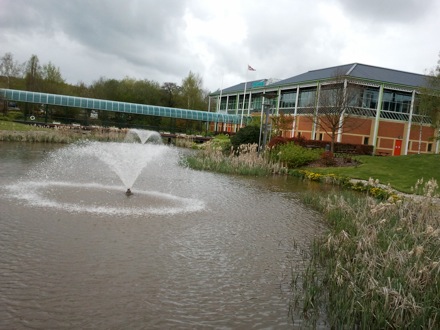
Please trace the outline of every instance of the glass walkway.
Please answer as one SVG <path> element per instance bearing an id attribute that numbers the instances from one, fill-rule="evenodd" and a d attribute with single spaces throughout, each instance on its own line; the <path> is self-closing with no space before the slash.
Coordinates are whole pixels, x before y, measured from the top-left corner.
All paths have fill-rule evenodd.
<path id="1" fill-rule="evenodd" d="M 117 112 L 174 118 L 200 121 L 221 123 L 240 124 L 241 120 L 241 116 L 214 112 L 210 112 L 158 106 L 131 103 L 89 98 L 34 92 L 6 89 L 0 89 L 0 99 L 11 101 L 32 103 L 48 105 L 80 108 L 94 110 Z M 244 118 L 244 123 L 251 118 Z"/>

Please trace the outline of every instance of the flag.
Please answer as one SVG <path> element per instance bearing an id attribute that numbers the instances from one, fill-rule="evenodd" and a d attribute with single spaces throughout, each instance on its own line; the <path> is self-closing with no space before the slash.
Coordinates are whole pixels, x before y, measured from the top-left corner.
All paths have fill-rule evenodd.
<path id="1" fill-rule="evenodd" d="M 251 71 L 257 71 L 249 65 L 248 66 L 248 70 Z"/>

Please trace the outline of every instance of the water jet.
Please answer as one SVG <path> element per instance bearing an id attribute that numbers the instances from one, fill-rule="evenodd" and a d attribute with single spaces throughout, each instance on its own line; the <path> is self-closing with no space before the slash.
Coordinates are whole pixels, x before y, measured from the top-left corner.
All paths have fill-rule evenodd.
<path id="1" fill-rule="evenodd" d="M 124 138 L 125 142 L 136 142 L 136 140 L 140 141 L 141 144 L 149 143 L 162 144 L 162 138 L 159 132 L 149 130 L 137 129 L 130 129 L 127 133 L 126 137 Z"/>
<path id="2" fill-rule="evenodd" d="M 162 144 L 160 133 L 135 129 L 128 132 L 128 136 L 135 134 L 143 139 L 127 138 L 125 142 L 104 142 L 86 141 L 70 145 L 47 154 L 43 162 L 31 171 L 26 178 L 8 187 L 11 195 L 29 205 L 59 209 L 77 213 L 84 213 L 127 215 L 172 214 L 201 211 L 204 207 L 204 202 L 198 199 L 182 197 L 163 189 L 170 186 L 165 173 L 161 173 L 161 169 L 168 163 L 172 162 L 177 164 L 178 152 L 175 148 Z M 136 186 L 136 199 L 120 199 L 119 195 L 115 195 L 115 191 L 121 190 L 121 183 L 127 198 L 133 195 L 132 188 Z M 141 176 L 148 178 L 138 187 L 138 180 Z M 157 173 L 148 173 L 154 168 Z"/>

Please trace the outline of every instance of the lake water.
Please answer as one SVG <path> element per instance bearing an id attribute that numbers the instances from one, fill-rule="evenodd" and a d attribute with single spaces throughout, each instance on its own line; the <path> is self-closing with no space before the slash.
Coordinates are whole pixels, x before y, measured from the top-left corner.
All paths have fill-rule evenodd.
<path id="1" fill-rule="evenodd" d="M 298 196 L 303 190 L 314 188 L 291 178 L 249 178 L 194 171 L 178 165 L 182 150 L 170 148 L 142 171 L 132 188 L 134 195 L 127 198 L 124 183 L 99 160 L 70 160 L 65 152 L 67 146 L 0 142 L 0 329 L 9 329 L 290 329 L 297 326 L 289 315 L 291 270 L 302 267 L 312 238 L 323 230 L 319 215 L 302 205 Z"/>

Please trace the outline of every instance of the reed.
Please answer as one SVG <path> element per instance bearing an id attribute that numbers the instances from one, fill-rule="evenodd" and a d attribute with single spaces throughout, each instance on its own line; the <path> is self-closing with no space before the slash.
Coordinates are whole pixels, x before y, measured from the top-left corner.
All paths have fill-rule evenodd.
<path id="1" fill-rule="evenodd" d="M 231 147 L 226 153 L 222 147 L 210 142 L 204 143 L 204 148 L 194 155 L 189 155 L 184 159 L 184 164 L 194 169 L 201 170 L 205 170 L 231 174 L 250 175 L 256 176 L 272 174 L 283 174 L 288 172 L 279 163 L 269 162 L 265 154 L 258 154 L 258 146 L 255 144 L 251 144 L 241 145 L 238 150 L 235 150 Z"/>
<path id="2" fill-rule="evenodd" d="M 7 130 L 0 130 L 0 141 L 17 142 L 29 142 L 52 143 L 70 143 L 82 140 L 107 141 L 123 141 L 127 133 L 127 129 L 109 128 L 96 128 L 88 130 L 77 129 L 67 126 L 63 127 L 57 127 L 52 129 L 38 130 L 25 130 L 27 131 L 19 130 L 15 131 Z"/>
<path id="3" fill-rule="evenodd" d="M 311 260 L 306 270 L 292 282 L 294 297 L 292 301 L 292 309 L 302 311 L 304 319 L 314 325 L 324 312 L 332 328 L 347 328 L 378 329 L 387 328 L 436 329 L 440 328 L 440 209 L 433 199 L 438 191 L 438 185 L 433 179 L 424 184 L 425 196 L 419 199 L 407 198 L 395 202 L 378 200 L 374 197 L 361 195 L 348 191 L 323 196 L 307 194 L 303 201 L 324 213 L 329 228 L 328 233 L 314 242 Z"/>

